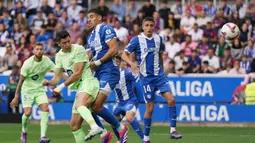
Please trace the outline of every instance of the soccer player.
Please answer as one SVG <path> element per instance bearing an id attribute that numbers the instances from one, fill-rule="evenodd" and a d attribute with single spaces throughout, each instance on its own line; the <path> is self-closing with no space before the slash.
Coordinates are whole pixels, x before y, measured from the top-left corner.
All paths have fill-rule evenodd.
<path id="1" fill-rule="evenodd" d="M 126 117 L 126 119 L 132 127 L 135 132 L 137 133 L 141 140 L 142 142 L 143 140 L 143 132 L 138 121 L 135 119 L 135 115 L 138 107 L 138 102 L 136 96 L 134 95 L 132 83 L 135 82 L 137 82 L 139 79 L 139 75 L 135 76 L 132 72 L 124 68 L 126 63 L 123 61 L 122 61 L 120 56 L 117 56 L 116 59 L 116 63 L 119 67 L 120 69 L 120 80 L 117 86 L 115 87 L 114 91 L 117 98 L 118 106 L 114 109 L 113 114 L 120 122 L 123 118 L 124 117 Z M 116 129 L 117 128 L 113 128 L 114 132 L 118 139 L 119 137 L 119 135 Z"/>
<path id="2" fill-rule="evenodd" d="M 175 131 L 176 124 L 176 108 L 175 101 L 170 89 L 170 86 L 167 79 L 164 75 L 162 58 L 163 46 L 162 38 L 157 34 L 153 33 L 155 24 L 153 18 L 148 17 L 143 20 L 142 24 L 142 28 L 144 32 L 137 36 L 133 37 L 128 45 L 122 55 L 123 60 L 127 62 L 127 63 L 131 65 L 132 70 L 136 70 L 139 67 L 140 69 L 140 78 L 143 90 L 145 102 L 146 102 L 146 111 L 144 115 L 144 143 L 150 143 L 150 139 L 149 137 L 151 125 L 151 119 L 154 107 L 155 93 L 157 90 L 164 97 L 167 102 L 169 110 L 169 115 L 171 127 L 170 135 L 171 139 L 179 139 L 183 137 Z M 139 66 L 131 60 L 129 56 L 134 51 L 137 57 Z"/>
<path id="3" fill-rule="evenodd" d="M 33 50 L 34 56 L 31 57 L 25 61 L 21 69 L 20 78 L 17 87 L 16 91 L 15 96 L 10 105 L 13 108 L 18 105 L 20 92 L 21 90 L 22 104 L 24 111 L 24 113 L 22 117 L 22 129 L 21 142 L 23 143 L 27 143 L 27 136 L 28 136 L 27 132 L 29 119 L 32 111 L 32 104 L 35 102 L 38 107 L 42 110 L 41 115 L 41 120 L 40 124 L 41 128 L 41 138 L 39 142 L 40 143 L 49 143 L 50 139 L 46 138 L 46 134 L 48 122 L 49 109 L 48 106 L 48 98 L 45 92 L 45 88 L 42 85 L 43 80 L 45 75 L 48 71 L 53 71 L 55 70 L 55 66 L 53 62 L 47 57 L 43 55 L 44 53 L 44 48 L 42 44 L 40 43 L 36 43 Z"/>
<path id="4" fill-rule="evenodd" d="M 54 94 L 59 94 L 64 87 L 68 86 L 77 92 L 75 100 L 73 105 L 71 121 L 70 126 L 72 129 L 73 133 L 76 143 L 84 143 L 85 136 L 84 132 L 81 127 L 83 120 L 85 120 L 90 126 L 91 130 L 89 134 L 91 138 L 102 133 L 103 129 L 98 126 L 95 121 L 89 109 L 91 105 L 95 100 L 99 91 L 99 83 L 97 79 L 93 77 L 92 73 L 89 67 L 89 59 L 84 47 L 76 44 L 71 44 L 71 39 L 69 33 L 66 31 L 62 31 L 57 33 L 56 38 L 56 42 L 61 49 L 56 55 L 56 68 L 55 73 L 53 77 L 50 81 L 46 80 L 44 81 L 43 85 L 48 86 L 53 86 L 57 85 L 60 81 L 62 74 L 62 70 L 66 71 L 69 76 L 64 82 L 56 87 L 53 91 Z"/>
<path id="5" fill-rule="evenodd" d="M 96 100 L 92 106 L 93 111 L 107 122 L 111 124 L 112 126 L 116 127 L 120 134 L 120 143 L 124 143 L 127 142 L 128 132 L 128 127 L 119 123 L 117 119 L 111 114 L 107 108 L 103 107 L 103 104 L 109 94 L 115 87 L 118 83 L 120 78 L 120 74 L 117 66 L 115 65 L 113 60 L 116 54 L 118 54 L 118 45 L 115 32 L 112 26 L 103 23 L 103 14 L 97 9 L 92 9 L 87 13 L 88 21 L 88 25 L 91 31 L 92 30 L 91 34 L 88 39 L 88 43 L 87 47 L 91 50 L 90 58 L 92 62 L 90 62 L 90 68 L 95 71 L 95 77 L 99 80 L 100 84 L 100 91 Z M 102 133 L 101 143 L 109 143 L 113 135 L 105 130 L 103 134 Z M 94 113 L 94 117 L 97 123 L 100 127 L 104 128 L 97 116 Z M 88 135 L 87 138 L 91 138 Z"/>

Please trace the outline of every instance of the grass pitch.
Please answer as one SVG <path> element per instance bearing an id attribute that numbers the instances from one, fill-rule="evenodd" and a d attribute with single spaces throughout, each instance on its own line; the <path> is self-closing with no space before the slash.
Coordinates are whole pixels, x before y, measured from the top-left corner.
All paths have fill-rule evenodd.
<path id="1" fill-rule="evenodd" d="M 243 127 L 179 127 L 178 130 L 183 136 L 183 139 L 179 140 L 170 140 L 169 135 L 169 127 L 163 126 L 153 126 L 151 130 L 151 142 L 154 143 L 255 143 L 255 128 Z M 49 125 L 48 130 L 47 137 L 51 138 L 52 142 L 50 143 L 74 143 L 74 139 L 71 131 L 68 125 Z M 0 124 L 0 143 L 20 143 L 19 139 L 21 134 L 21 124 Z M 36 124 L 30 124 L 28 134 L 28 143 L 37 143 L 39 139 L 40 133 L 40 126 Z M 128 143 L 141 143 L 141 142 L 135 132 L 130 128 Z M 88 143 L 100 143 L 99 139 L 98 137 Z M 114 137 L 111 143 L 116 143 L 116 138 Z M 84 132 L 88 130 L 87 126 L 84 126 Z M 111 131 L 111 129 L 107 128 Z"/>

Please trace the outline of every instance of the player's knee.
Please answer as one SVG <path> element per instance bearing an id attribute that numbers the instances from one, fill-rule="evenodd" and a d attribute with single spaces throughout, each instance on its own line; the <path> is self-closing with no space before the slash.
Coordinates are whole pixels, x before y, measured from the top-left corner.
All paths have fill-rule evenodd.
<path id="1" fill-rule="evenodd" d="M 30 117 L 31 113 L 30 111 L 25 111 L 24 114 L 26 117 Z"/>
<path id="2" fill-rule="evenodd" d="M 148 108 L 147 107 L 145 114 L 150 117 L 152 116 L 153 110 L 154 112 L 153 106 Z"/>
<path id="3" fill-rule="evenodd" d="M 95 113 L 99 113 L 101 111 L 102 107 L 101 106 L 97 104 L 93 104 L 92 109 Z"/>
<path id="4" fill-rule="evenodd" d="M 126 115 L 126 118 L 127 122 L 131 123 L 134 119 L 135 118 L 131 115 Z"/>
<path id="5" fill-rule="evenodd" d="M 170 106 L 174 106 L 175 104 L 175 100 L 173 96 L 170 96 L 167 100 L 167 104 Z"/>

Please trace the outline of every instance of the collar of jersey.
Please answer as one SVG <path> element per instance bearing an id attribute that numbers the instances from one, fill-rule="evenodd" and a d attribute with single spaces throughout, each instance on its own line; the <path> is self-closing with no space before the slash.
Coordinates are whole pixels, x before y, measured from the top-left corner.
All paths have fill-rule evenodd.
<path id="1" fill-rule="evenodd" d="M 147 39 L 152 40 L 153 39 L 155 34 L 153 33 L 152 37 L 148 37 L 145 35 L 144 34 L 142 31 L 141 36 L 142 36 L 146 38 Z"/>

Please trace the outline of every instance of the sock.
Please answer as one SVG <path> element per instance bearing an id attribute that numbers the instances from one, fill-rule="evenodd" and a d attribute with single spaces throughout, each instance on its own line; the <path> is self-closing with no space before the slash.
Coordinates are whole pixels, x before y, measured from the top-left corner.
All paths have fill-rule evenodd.
<path id="1" fill-rule="evenodd" d="M 167 107 L 169 108 L 169 117 L 171 130 L 171 134 L 174 130 L 175 132 L 176 122 L 176 117 L 177 119 L 176 112 L 176 106 L 171 106 Z"/>
<path id="2" fill-rule="evenodd" d="M 103 118 L 103 119 L 114 127 L 116 127 L 118 131 L 120 131 L 124 129 L 124 126 L 118 122 L 118 120 L 111 114 L 107 108 L 103 107 L 102 106 L 102 110 L 98 113 L 99 116 Z"/>
<path id="3" fill-rule="evenodd" d="M 29 117 L 28 117 L 24 114 L 23 113 L 22 120 L 22 132 L 27 132 L 28 126 Z"/>
<path id="4" fill-rule="evenodd" d="M 113 131 L 119 141 L 120 138 L 119 133 L 120 132 L 116 129 L 118 128 L 112 127 Z"/>
<path id="5" fill-rule="evenodd" d="M 84 143 L 85 134 L 83 130 L 82 129 L 82 128 L 78 130 L 73 132 L 73 133 L 76 143 Z"/>
<path id="6" fill-rule="evenodd" d="M 131 123 L 130 121 L 130 124 L 135 132 L 137 133 L 141 140 L 143 140 L 144 135 L 139 123 L 138 122 L 135 118 Z"/>
<path id="7" fill-rule="evenodd" d="M 85 106 L 82 106 L 78 107 L 77 111 L 78 111 L 82 118 L 89 124 L 91 129 L 95 128 L 99 127 L 98 126 L 95 121 L 92 115 L 90 110 Z"/>
<path id="8" fill-rule="evenodd" d="M 105 129 L 103 125 L 97 115 L 97 113 L 96 115 L 93 111 L 92 114 L 92 115 L 97 125 L 103 129 Z"/>
<path id="9" fill-rule="evenodd" d="M 41 112 L 41 119 L 40 123 L 41 129 L 41 138 L 46 136 L 46 134 L 48 123 L 48 118 L 49 112 Z"/>
<path id="10" fill-rule="evenodd" d="M 151 118 L 144 118 L 144 141 L 148 141 L 151 139 L 149 137 L 151 125 Z"/>

